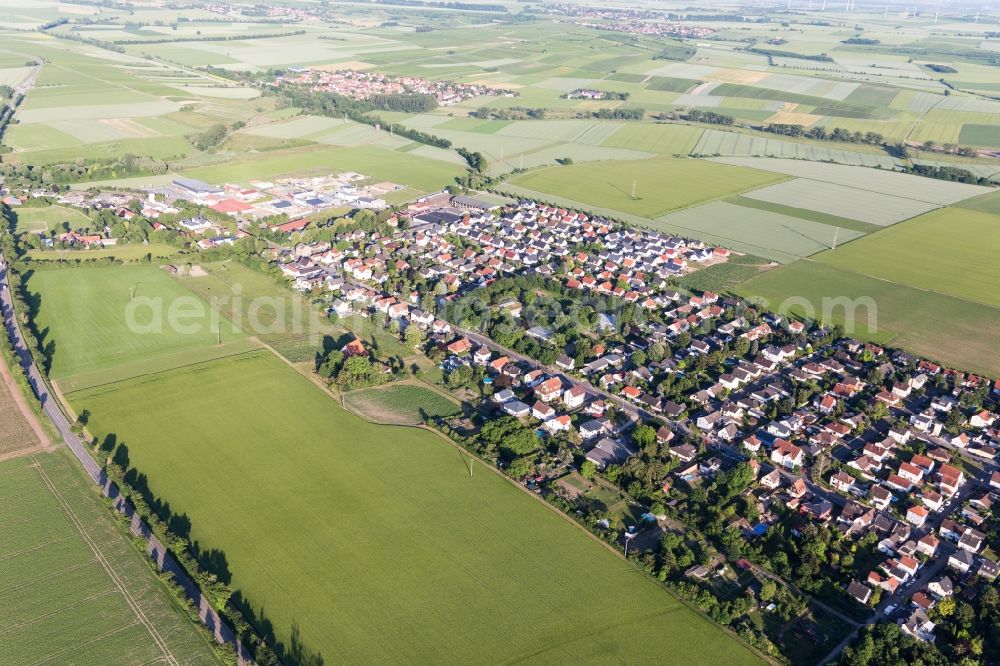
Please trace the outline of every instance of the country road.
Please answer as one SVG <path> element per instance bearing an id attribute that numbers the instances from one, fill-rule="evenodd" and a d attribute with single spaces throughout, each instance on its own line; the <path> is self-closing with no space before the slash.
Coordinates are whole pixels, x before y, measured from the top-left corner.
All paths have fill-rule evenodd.
<path id="1" fill-rule="evenodd" d="M 4 256 L 0 253 L 0 308 L 12 346 L 45 413 L 66 444 L 89 476 L 108 498 L 112 500 L 116 510 L 131 518 L 130 530 L 135 535 L 143 537 L 147 541 L 146 552 L 157 564 L 162 571 L 172 574 L 175 582 L 183 588 L 187 596 L 199 610 L 199 616 L 218 643 L 229 643 L 236 646 L 240 663 L 249 665 L 253 663 L 251 658 L 228 625 L 224 624 L 210 602 L 162 544 L 142 522 L 131 506 L 120 494 L 117 488 L 90 454 L 85 445 L 73 431 L 69 421 L 58 402 L 51 394 L 26 345 L 21 331 L 17 323 L 9 287 L 7 265 Z"/>

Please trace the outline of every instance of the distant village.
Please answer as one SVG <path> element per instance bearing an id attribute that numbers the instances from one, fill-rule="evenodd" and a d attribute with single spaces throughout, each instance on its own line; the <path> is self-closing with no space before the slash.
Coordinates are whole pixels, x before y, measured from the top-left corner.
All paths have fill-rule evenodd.
<path id="1" fill-rule="evenodd" d="M 517 96 L 514 91 L 472 83 L 460 83 L 443 80 L 432 81 L 418 77 L 410 76 L 397 77 L 379 73 L 353 70 L 340 70 L 334 71 L 305 68 L 290 68 L 287 73 L 276 78 L 276 84 L 304 86 L 313 92 L 333 93 L 364 101 L 375 95 L 418 94 L 433 95 L 440 106 L 454 105 L 471 98 L 485 96 Z"/>
<path id="2" fill-rule="evenodd" d="M 712 35 L 716 31 L 706 27 L 665 20 L 670 15 L 663 10 L 618 8 L 612 9 L 581 5 L 547 4 L 543 8 L 544 13 L 583 19 L 574 22 L 579 26 L 627 33 L 637 35 L 698 39 Z"/>
<path id="3" fill-rule="evenodd" d="M 155 221 L 181 199 L 227 215 L 239 229 L 228 235 L 217 220 L 182 219 L 176 229 L 200 249 L 219 247 L 258 230 L 262 220 L 284 212 L 290 221 L 268 227 L 281 241 L 270 240 L 263 254 L 297 290 L 312 296 L 332 318 L 366 317 L 401 331 L 415 328 L 419 349 L 437 362 L 445 377 L 461 374 L 474 377 L 480 393 L 463 393 L 488 420 L 510 418 L 551 443 L 547 450 L 578 452 L 599 476 L 636 479 L 633 490 L 663 498 L 623 538 L 667 534 L 668 514 L 681 512 L 700 491 L 743 469 L 750 482 L 738 491 L 743 510 L 729 514 L 720 530 L 747 545 L 802 540 L 818 528 L 846 543 L 864 545 L 872 555 L 818 571 L 875 620 L 889 617 L 918 640 L 933 640 L 936 626 L 929 611 L 953 595 L 974 596 L 1000 575 L 994 503 L 1000 499 L 1000 472 L 996 464 L 1000 435 L 1000 382 L 943 368 L 932 362 L 839 335 L 827 328 L 760 310 L 735 297 L 678 290 L 672 279 L 733 258 L 729 250 L 669 234 L 632 228 L 609 219 L 539 203 L 440 192 L 381 215 L 387 231 L 334 228 L 331 240 L 303 242 L 309 214 L 335 207 L 382 210 L 388 205 L 378 197 L 399 187 L 389 183 L 366 185 L 360 173 L 216 187 L 184 178 L 142 194 L 140 212 L 134 212 L 135 194 L 70 192 L 4 193 L 6 204 L 41 195 L 80 208 L 112 206 L 121 216 L 140 215 Z M 535 492 L 568 498 L 574 493 L 562 482 L 569 463 L 557 453 L 534 459 L 521 479 Z M 356 338 L 339 350 L 346 356 L 375 354 Z M 696 580 L 711 578 L 714 568 L 701 566 L 685 572 Z M 114 245 L 115 238 L 80 238 L 80 246 Z M 444 425 L 457 431 L 476 427 L 465 416 Z M 634 433 L 652 427 L 652 442 L 640 442 Z"/>

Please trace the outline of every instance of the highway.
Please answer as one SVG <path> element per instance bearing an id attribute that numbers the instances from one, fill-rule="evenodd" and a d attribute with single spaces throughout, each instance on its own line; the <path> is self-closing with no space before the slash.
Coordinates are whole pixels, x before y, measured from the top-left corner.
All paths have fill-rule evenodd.
<path id="1" fill-rule="evenodd" d="M 32 388 L 40 403 L 44 412 L 87 474 L 108 498 L 112 499 L 116 510 L 131 518 L 130 528 L 132 533 L 145 539 L 147 552 L 162 571 L 172 574 L 175 582 L 180 585 L 199 611 L 200 618 L 219 643 L 230 643 L 236 646 L 241 664 L 253 664 L 252 660 L 231 629 L 225 625 L 211 604 L 163 545 L 135 513 L 133 508 L 120 494 L 117 488 L 90 454 L 85 445 L 73 431 L 69 421 L 58 402 L 51 394 L 26 345 L 20 328 L 17 324 L 9 285 L 7 264 L 4 256 L 0 252 L 0 307 L 9 339 Z"/>

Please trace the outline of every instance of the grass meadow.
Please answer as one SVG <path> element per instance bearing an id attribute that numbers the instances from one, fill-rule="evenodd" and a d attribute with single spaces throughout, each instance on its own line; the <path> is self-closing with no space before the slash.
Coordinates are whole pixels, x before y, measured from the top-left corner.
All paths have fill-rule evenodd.
<path id="1" fill-rule="evenodd" d="M 168 245 L 157 243 L 151 243 L 147 245 L 133 244 L 97 249 L 83 249 L 61 250 L 55 249 L 29 250 L 29 257 L 34 261 L 66 261 L 108 258 L 114 258 L 126 261 L 132 261 L 142 259 L 148 255 L 157 259 L 166 259 L 178 253 L 177 248 Z"/>
<path id="2" fill-rule="evenodd" d="M 242 330 L 249 332 L 292 362 L 313 362 L 317 350 L 325 343 L 341 346 L 348 341 L 342 338 L 344 331 L 330 322 L 306 297 L 279 284 L 271 277 L 235 262 L 221 262 L 201 266 L 208 274 L 202 277 L 182 279 L 182 286 L 205 299 L 217 301 L 225 317 L 238 323 Z"/>
<path id="3" fill-rule="evenodd" d="M 716 164 L 701 160 L 664 158 L 635 161 L 609 163 L 605 162 L 544 168 L 516 176 L 508 181 L 514 186 L 535 192 L 540 199 L 545 200 L 547 195 L 554 195 L 589 205 L 599 206 L 649 218 L 654 218 L 674 210 L 685 208 L 780 181 L 783 177 L 751 169 L 719 169 Z M 631 196 L 634 181 L 636 197 Z"/>
<path id="4" fill-rule="evenodd" d="M 245 335 L 224 326 L 223 345 L 218 345 L 218 328 L 208 315 L 208 305 L 170 277 L 164 270 L 153 266 L 111 266 L 40 270 L 33 271 L 26 283 L 36 313 L 33 318 L 51 366 L 50 375 L 58 381 L 78 374 L 91 374 L 141 361 L 148 362 L 156 358 L 194 352 L 213 347 L 225 354 L 225 343 L 240 341 Z M 168 326 L 172 305 L 181 327 Z M 130 318 L 139 327 L 134 330 L 130 327 Z M 132 301 L 132 289 L 137 299 Z"/>
<path id="5" fill-rule="evenodd" d="M 0 614 L 4 618 L 0 637 L 0 662 L 9 664 L 71 663 L 81 666 L 114 666 L 163 662 L 169 654 L 176 663 L 206 666 L 219 663 L 203 635 L 180 607 L 177 599 L 165 588 L 109 512 L 65 449 L 0 462 L 0 530 L 4 534 L 0 554 Z"/>
<path id="6" fill-rule="evenodd" d="M 79 210 L 58 205 L 52 205 L 41 207 L 21 207 L 16 210 L 17 232 L 44 232 L 54 230 L 61 232 L 63 222 L 69 223 L 71 229 L 90 228 L 91 220 Z"/>
<path id="7" fill-rule="evenodd" d="M 423 415 L 434 417 L 450 416 L 460 410 L 456 403 L 432 389 L 417 385 L 401 384 L 396 383 L 388 386 L 357 390 L 343 395 L 344 404 L 348 409 L 373 422 L 405 425 L 418 424 L 423 421 Z"/>
<path id="8" fill-rule="evenodd" d="M 1000 246 L 1000 216 L 954 208 L 940 209 L 817 256 L 816 260 L 844 269 L 1000 308 L 1000 264 L 996 260 L 996 248 Z"/>
<path id="9" fill-rule="evenodd" d="M 91 427 L 100 437 L 113 432 L 128 448 L 132 466 L 149 475 L 152 490 L 192 519 L 194 540 L 223 551 L 236 587 L 273 622 L 280 639 L 287 641 L 292 624 L 298 625 L 303 643 L 330 662 L 430 661 L 452 663 L 535 659 L 548 662 L 613 661 L 642 662 L 667 655 L 686 663 L 757 663 L 756 657 L 547 507 L 479 464 L 471 476 L 467 457 L 429 431 L 375 425 L 349 414 L 308 380 L 267 352 L 258 352 L 68 395 L 75 408 L 91 410 Z"/>

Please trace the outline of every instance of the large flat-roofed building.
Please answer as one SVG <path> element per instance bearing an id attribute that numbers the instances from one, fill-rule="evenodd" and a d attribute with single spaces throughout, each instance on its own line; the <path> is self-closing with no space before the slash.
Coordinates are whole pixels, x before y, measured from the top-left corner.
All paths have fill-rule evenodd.
<path id="1" fill-rule="evenodd" d="M 186 178 L 178 178 L 173 181 L 173 184 L 183 189 L 196 194 L 204 194 L 219 193 L 223 191 L 223 188 L 199 180 Z"/>

